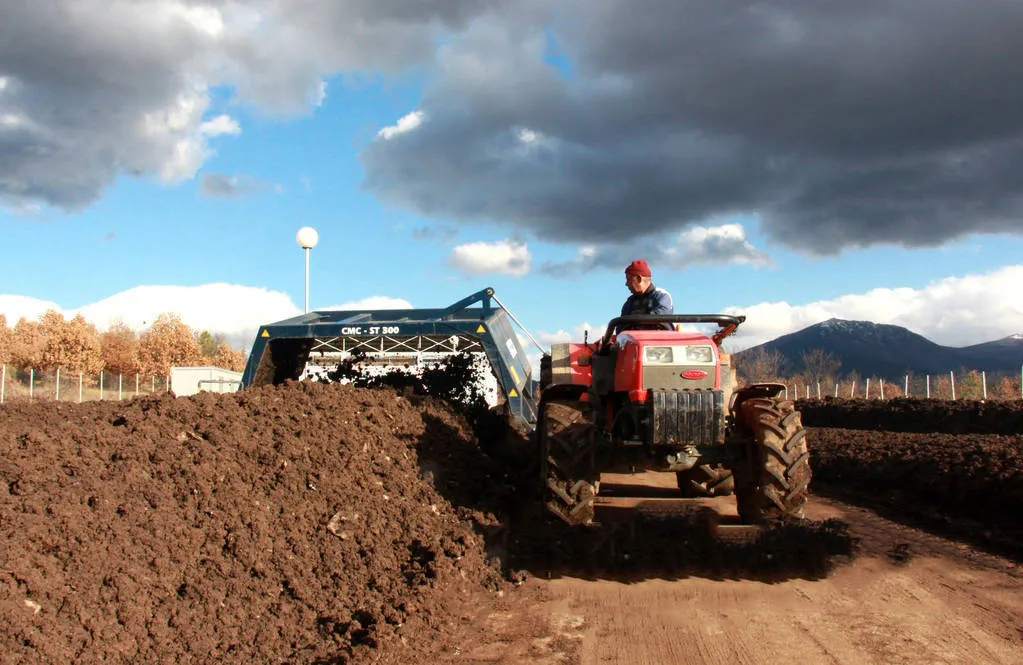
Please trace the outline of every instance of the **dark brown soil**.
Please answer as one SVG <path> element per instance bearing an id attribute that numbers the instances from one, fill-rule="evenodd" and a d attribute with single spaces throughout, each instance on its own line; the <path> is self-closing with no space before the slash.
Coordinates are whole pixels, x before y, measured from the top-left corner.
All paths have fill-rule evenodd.
<path id="1" fill-rule="evenodd" d="M 416 447 L 453 451 L 473 440 L 464 420 L 441 402 L 343 386 L 306 383 L 218 396 L 147 398 L 127 403 L 5 405 L 0 411 L 0 550 L 0 651 L 15 662 L 236 663 L 337 663 L 393 656 L 439 642 L 460 605 L 482 603 L 504 585 L 497 567 L 486 562 L 483 540 L 422 475 Z"/>
<path id="2" fill-rule="evenodd" d="M 926 524 L 957 535 L 966 536 L 1018 558 L 1023 558 L 1023 436 L 1007 436 L 995 434 L 958 434 L 895 432 L 810 428 L 808 439 L 811 448 L 815 490 L 864 503 L 896 518 L 921 520 Z"/>
<path id="3" fill-rule="evenodd" d="M 894 432 L 930 432 L 954 434 L 1023 434 L 1023 401 L 938 400 L 934 399 L 898 398 L 887 400 L 844 399 L 828 397 L 822 400 L 798 400 L 796 404 L 801 413 L 804 426 L 811 427 L 876 430 Z"/>
<path id="4" fill-rule="evenodd" d="M 0 408 L 0 644 L 5 660 L 30 663 L 416 663 L 458 660 L 450 641 L 466 615 L 477 615 L 523 577 L 569 575 L 630 581 L 652 577 L 703 576 L 770 580 L 827 575 L 836 559 L 856 549 L 845 524 L 834 520 L 783 522 L 740 538 L 716 538 L 699 510 L 638 511 L 634 519 L 571 531 L 539 510 L 539 464 L 533 441 L 504 426 L 499 412 L 478 412 L 468 420 L 442 400 L 413 394 L 420 386 L 373 390 L 335 384 L 305 383 L 255 389 L 237 394 L 145 398 L 131 402 L 7 404 Z M 986 428 L 1023 419 L 1023 406 L 897 400 L 821 406 L 801 402 L 808 425 L 860 419 L 857 429 L 815 428 L 810 433 L 815 492 L 839 493 L 900 518 L 919 516 L 1023 554 L 1023 436 L 894 433 L 871 428 Z"/>

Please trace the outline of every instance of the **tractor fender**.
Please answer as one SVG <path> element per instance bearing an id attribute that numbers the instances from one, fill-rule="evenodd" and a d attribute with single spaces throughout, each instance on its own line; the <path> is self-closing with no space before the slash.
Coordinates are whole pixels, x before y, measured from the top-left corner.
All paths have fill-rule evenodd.
<path id="1" fill-rule="evenodd" d="M 742 402 L 755 398 L 773 398 L 779 396 L 786 390 L 786 385 L 779 383 L 758 383 L 745 386 L 734 391 L 731 397 L 729 408 L 729 412 L 733 414 L 737 413 Z"/>

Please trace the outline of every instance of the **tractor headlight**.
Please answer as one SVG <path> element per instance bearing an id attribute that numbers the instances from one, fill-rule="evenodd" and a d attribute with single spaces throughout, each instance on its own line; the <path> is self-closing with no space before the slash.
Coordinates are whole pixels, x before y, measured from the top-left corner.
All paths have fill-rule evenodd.
<path id="1" fill-rule="evenodd" d="M 688 362 L 705 363 L 713 363 L 713 354 L 710 346 L 686 346 L 686 359 Z"/>
<path id="2" fill-rule="evenodd" d="M 672 347 L 645 347 L 644 364 L 669 364 L 673 363 L 673 351 Z"/>

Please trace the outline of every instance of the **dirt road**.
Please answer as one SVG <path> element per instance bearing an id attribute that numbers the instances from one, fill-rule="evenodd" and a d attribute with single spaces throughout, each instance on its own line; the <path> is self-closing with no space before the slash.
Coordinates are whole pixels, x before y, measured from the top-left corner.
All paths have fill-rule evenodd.
<path id="1" fill-rule="evenodd" d="M 823 580 L 795 578 L 773 584 L 753 579 L 716 580 L 696 576 L 683 579 L 645 579 L 637 582 L 566 577 L 528 582 L 519 601 L 479 619 L 483 634 L 465 635 L 457 657 L 458 662 L 495 662 L 580 663 L 584 665 L 631 664 L 775 664 L 783 662 L 859 664 L 1017 664 L 1023 662 L 1023 569 L 1014 563 L 886 520 L 866 510 L 814 496 L 806 514 L 809 518 L 843 518 L 861 543 L 857 557 L 841 564 Z M 725 497 L 711 503 L 726 519 L 734 509 L 734 500 Z"/>

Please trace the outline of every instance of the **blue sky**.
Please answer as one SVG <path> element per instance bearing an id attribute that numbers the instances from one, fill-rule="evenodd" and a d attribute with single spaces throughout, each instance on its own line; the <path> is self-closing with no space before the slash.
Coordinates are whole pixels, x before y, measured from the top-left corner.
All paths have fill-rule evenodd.
<path id="1" fill-rule="evenodd" d="M 841 140 L 784 135 L 718 100 L 710 118 L 685 95 L 708 94 L 697 87 L 667 96 L 676 78 L 656 81 L 629 39 L 657 41 L 656 26 L 622 27 L 624 3 L 602 0 L 592 17 L 569 1 L 553 16 L 524 1 L 518 9 L 452 16 L 403 17 L 404 48 L 380 46 L 396 27 L 356 1 L 336 4 L 381 20 L 379 38 L 267 65 L 246 61 L 236 45 L 304 37 L 313 45 L 358 40 L 325 2 L 321 15 L 291 20 L 284 2 L 237 3 L 235 14 L 212 3 L 180 3 L 183 20 L 173 24 L 123 15 L 160 38 L 184 29 L 201 35 L 209 61 L 183 70 L 200 89 L 173 77 L 155 93 L 141 72 L 112 89 L 106 76 L 87 81 L 102 101 L 95 116 L 84 115 L 74 94 L 46 64 L 45 37 L 0 65 L 0 152 L 53 142 L 68 151 L 0 167 L 0 311 L 10 323 L 54 305 L 69 313 L 81 311 L 102 327 L 116 317 L 140 328 L 161 311 L 175 310 L 192 326 L 226 333 L 241 346 L 258 324 L 292 315 L 303 305 L 303 256 L 294 239 L 298 227 L 313 226 L 321 238 L 311 257 L 311 307 L 316 308 L 364 302 L 440 307 L 488 285 L 542 341 L 567 340 L 608 321 L 626 298 L 622 269 L 631 258 L 649 258 L 656 283 L 673 293 L 677 313 L 743 312 L 750 318 L 737 347 L 749 346 L 834 316 L 904 325 L 941 343 L 963 346 L 1023 331 L 1020 194 L 1012 178 L 993 189 L 983 171 L 988 160 L 1003 169 L 1016 167 L 1012 130 L 1023 133 L 1023 120 L 1002 132 L 1007 152 L 989 153 L 990 138 L 916 135 L 916 145 L 901 147 L 854 126 L 877 145 L 868 159 Z M 952 174 L 929 167 L 927 182 L 905 176 L 925 158 L 970 164 Z M 167 109 L 160 131 L 139 135 L 136 108 Z M 81 54 L 99 53 L 96 25 L 83 15 L 71 34 L 82 36 Z M 909 44 L 944 29 L 915 23 L 901 7 Z M 102 55 L 134 63 L 141 45 L 126 41 Z M 867 169 L 882 176 L 885 183 L 908 178 L 895 192 L 859 177 Z M 258 14 L 272 37 L 251 35 L 246 12 Z M 826 20 L 795 5 L 787 21 L 811 23 Z M 178 40 L 168 38 L 167 48 L 143 55 L 172 62 Z M 602 34 L 623 43 L 622 53 L 600 54 Z M 759 18 L 746 27 L 759 38 L 778 27 Z M 758 78 L 724 95 L 738 106 Z M 663 27 L 693 23 L 664 8 Z M 47 32 L 46 19 L 7 16 Z M 855 74 L 837 69 L 822 75 L 835 83 Z M 59 114 L 33 103 L 42 96 L 55 100 Z M 836 14 L 829 26 L 869 18 Z M 818 190 L 833 193 L 834 204 L 817 202 Z M 161 13 L 158 3 L 142 2 L 142 12 Z M 807 120 L 806 136 L 827 133 Z M 910 46 L 902 71 L 918 62 Z"/>

